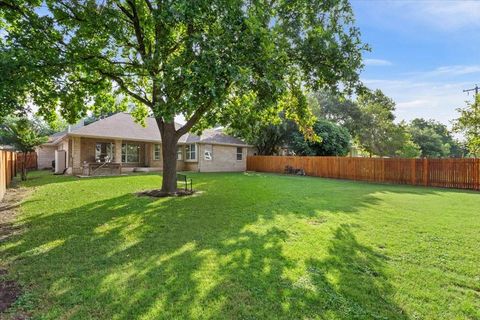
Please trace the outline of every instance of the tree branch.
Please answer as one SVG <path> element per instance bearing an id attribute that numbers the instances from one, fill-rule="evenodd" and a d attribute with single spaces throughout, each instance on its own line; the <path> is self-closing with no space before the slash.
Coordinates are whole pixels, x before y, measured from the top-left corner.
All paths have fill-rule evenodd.
<path id="1" fill-rule="evenodd" d="M 176 129 L 176 134 L 179 138 L 180 137 L 189 132 L 192 127 L 198 122 L 203 115 L 208 109 L 211 104 L 211 102 L 209 102 L 198 108 L 186 123 L 186 124 L 177 130 Z"/>
<path id="2" fill-rule="evenodd" d="M 148 0 L 144 0 L 144 1 L 149 9 L 152 14 L 154 10 L 154 9 L 151 2 Z"/>
<path id="3" fill-rule="evenodd" d="M 135 33 L 139 47 L 139 51 L 142 56 L 142 60 L 146 61 L 147 55 L 143 32 L 140 25 L 140 22 L 138 14 L 137 9 L 133 1 L 129 0 L 127 2 L 132 10 L 133 13 L 132 20 L 134 27 Z"/>
<path id="4" fill-rule="evenodd" d="M 107 77 L 114 81 L 120 86 L 122 90 L 126 92 L 126 93 L 147 106 L 151 107 L 153 106 L 152 102 L 148 100 L 140 95 L 130 90 L 127 86 L 124 81 L 120 76 L 107 72 L 106 71 L 97 69 L 97 73 L 98 72 L 102 75 Z"/>
<path id="5" fill-rule="evenodd" d="M 200 119 L 211 106 L 212 104 L 212 97 L 209 97 L 209 98 L 208 102 L 199 107 L 187 121 L 185 125 L 184 125 L 176 131 L 177 136 L 180 137 L 188 132 Z M 227 80 L 225 84 L 225 90 L 226 88 L 227 92 L 231 84 L 231 82 Z"/>

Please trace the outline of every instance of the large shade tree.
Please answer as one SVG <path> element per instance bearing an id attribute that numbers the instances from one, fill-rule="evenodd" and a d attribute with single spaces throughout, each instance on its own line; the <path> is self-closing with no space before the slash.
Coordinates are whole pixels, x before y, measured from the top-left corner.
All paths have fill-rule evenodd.
<path id="1" fill-rule="evenodd" d="M 133 114 L 140 123 L 149 113 L 155 117 L 162 137 L 163 165 L 162 190 L 166 193 L 175 193 L 176 147 L 178 139 L 190 130 L 198 131 L 212 124 L 230 124 L 238 120 L 236 107 L 243 109 L 242 113 L 259 114 L 277 114 L 280 108 L 288 109 L 286 113 L 299 122 L 308 126 L 306 104 L 302 95 L 305 90 L 321 88 L 351 88 L 358 85 L 358 72 L 361 67 L 361 52 L 366 49 L 359 39 L 359 31 L 355 26 L 351 7 L 347 0 L 320 1 L 316 0 L 255 0 L 251 1 L 233 0 L 75 0 L 0 0 L 0 23 L 4 31 L 0 40 L 1 74 L 0 86 L 2 111 L 6 113 L 27 103 L 38 106 L 39 113 L 49 119 L 58 111 L 72 123 L 88 111 L 107 112 L 125 108 L 127 104 L 136 106 Z M 186 123 L 178 128 L 174 123 L 174 117 L 180 114 L 185 117 Z M 245 96 L 256 103 L 242 105 Z"/>

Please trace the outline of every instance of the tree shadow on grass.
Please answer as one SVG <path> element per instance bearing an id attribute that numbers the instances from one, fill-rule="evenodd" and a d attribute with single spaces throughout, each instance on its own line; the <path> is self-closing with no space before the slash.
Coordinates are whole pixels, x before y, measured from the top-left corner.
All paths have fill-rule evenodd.
<path id="1" fill-rule="evenodd" d="M 221 268 L 222 280 L 220 284 L 211 290 L 209 296 L 205 300 L 215 299 L 220 296 L 225 298 L 225 302 L 217 314 L 218 318 L 230 318 L 293 319 L 304 318 L 363 319 L 408 319 L 401 307 L 396 305 L 392 298 L 394 290 L 390 284 L 384 270 L 386 257 L 358 243 L 349 225 L 342 225 L 335 232 L 335 236 L 329 244 L 328 257 L 322 259 L 313 257 L 305 259 L 306 272 L 294 280 L 285 277 L 285 271 L 294 267 L 298 262 L 289 260 L 282 253 L 282 245 L 286 238 L 285 234 L 273 229 L 263 236 L 249 236 L 246 240 L 223 248 L 222 253 L 228 255 L 236 250 L 245 251 L 246 247 L 251 251 L 247 259 L 244 255 L 238 254 L 228 263 Z M 263 244 L 265 248 L 261 250 L 259 244 Z M 251 288 L 247 284 L 256 284 Z M 239 294 L 232 295 L 231 291 Z"/>
<path id="2" fill-rule="evenodd" d="M 295 241 L 292 237 L 292 228 L 270 224 L 274 220 L 288 215 L 300 219 L 316 216 L 315 206 L 302 204 L 303 198 L 285 198 L 289 193 L 258 185 L 245 192 L 245 198 L 238 200 L 228 192 L 236 189 L 235 185 L 225 187 L 224 193 L 210 193 L 197 197 L 154 200 L 126 194 L 104 200 L 91 202 L 71 210 L 54 212 L 25 219 L 26 227 L 24 234 L 11 238 L 0 254 L 9 260 L 26 286 L 33 285 L 33 302 L 47 318 L 98 318 L 102 319 L 165 318 L 193 319 L 206 318 L 232 319 L 265 318 L 341 318 L 346 319 L 407 318 L 392 299 L 393 290 L 384 271 L 385 257 L 357 241 L 351 226 L 343 225 L 337 228 L 330 243 L 324 243 L 329 248 L 327 257 L 318 257 L 312 251 L 303 259 L 295 259 L 285 254 L 285 248 Z M 380 201 L 367 190 L 355 194 L 355 200 L 337 204 L 333 212 L 354 212 L 363 207 Z M 288 275 L 301 267 L 305 269 L 301 274 Z M 250 198 L 257 200 L 246 204 Z M 284 207 L 297 209 L 285 211 Z"/>

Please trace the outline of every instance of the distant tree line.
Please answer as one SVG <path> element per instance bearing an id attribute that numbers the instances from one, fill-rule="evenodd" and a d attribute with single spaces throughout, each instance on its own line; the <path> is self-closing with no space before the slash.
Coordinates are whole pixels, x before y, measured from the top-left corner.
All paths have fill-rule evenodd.
<path id="1" fill-rule="evenodd" d="M 418 118 L 408 122 L 395 122 L 395 102 L 380 90 L 370 91 L 366 90 L 354 99 L 348 99 L 337 94 L 322 91 L 314 93 L 309 96 L 308 103 L 313 113 L 317 119 L 313 127 L 314 133 L 307 136 L 299 129 L 294 120 L 290 120 L 283 116 L 281 122 L 268 124 L 250 119 L 249 123 L 241 128 L 229 128 L 233 133 L 239 135 L 251 144 L 255 146 L 259 155 L 268 155 L 279 154 L 283 149 L 298 155 L 339 156 L 345 156 L 353 149 L 358 153 L 368 156 L 401 157 L 411 158 L 418 157 L 430 157 L 434 158 L 449 157 L 462 157 L 470 155 L 466 145 L 456 140 L 447 126 L 437 121 Z"/>

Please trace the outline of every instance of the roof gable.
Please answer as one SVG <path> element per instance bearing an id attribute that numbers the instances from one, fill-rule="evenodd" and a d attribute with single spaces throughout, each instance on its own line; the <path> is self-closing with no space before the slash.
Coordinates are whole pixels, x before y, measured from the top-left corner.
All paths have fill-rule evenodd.
<path id="1" fill-rule="evenodd" d="M 127 113 L 118 113 L 79 128 L 73 130 L 68 135 L 91 137 L 106 137 L 115 139 L 130 140 L 153 141 L 161 141 L 160 133 L 158 127 L 154 118 L 147 118 L 145 127 L 135 122 L 131 115 Z"/>

